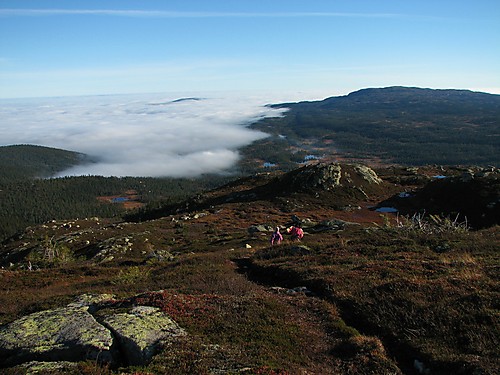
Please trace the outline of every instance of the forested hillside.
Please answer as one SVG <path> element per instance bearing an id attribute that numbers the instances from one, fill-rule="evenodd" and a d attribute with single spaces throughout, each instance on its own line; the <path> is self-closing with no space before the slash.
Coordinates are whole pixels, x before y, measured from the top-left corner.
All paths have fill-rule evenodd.
<path id="1" fill-rule="evenodd" d="M 226 179 L 219 177 L 206 177 L 202 179 L 140 178 L 129 177 L 125 178 L 89 176 L 69 177 L 53 179 L 19 180 L 8 183 L 0 183 L 0 241 L 30 225 L 43 223 L 53 219 L 63 219 L 80 218 L 96 216 L 101 217 L 119 217 L 127 212 L 123 204 L 128 198 L 114 200 L 98 199 L 100 197 L 126 197 L 126 192 L 133 191 L 135 201 L 140 204 L 146 209 L 150 209 L 166 204 L 173 203 L 204 190 L 212 188 L 223 183 Z"/>
<path id="2" fill-rule="evenodd" d="M 297 158 L 312 153 L 329 157 L 378 160 L 383 162 L 410 165 L 442 164 L 451 165 L 500 165 L 500 96 L 462 90 L 439 90 L 398 87 L 364 89 L 345 96 L 328 98 L 322 101 L 283 104 L 272 106 L 279 108 L 290 108 L 283 118 L 264 119 L 252 126 L 275 136 L 249 146 L 245 151 L 248 156 L 260 150 L 266 161 L 286 166 L 293 165 Z"/>
<path id="3" fill-rule="evenodd" d="M 9 146 L 0 146 L 0 183 L 6 182 L 10 182 L 17 179 L 30 178 L 43 178 L 52 176 L 57 173 L 76 165 L 91 162 L 90 158 L 83 154 L 70 151 L 34 145 L 13 145 Z"/>
<path id="4" fill-rule="evenodd" d="M 43 223 L 50 220 L 90 217 L 119 217 L 127 212 L 124 203 L 128 201 L 127 192 L 133 192 L 135 205 L 150 209 L 160 205 L 178 201 L 203 190 L 212 188 L 226 181 L 226 177 L 208 176 L 198 179 L 148 178 L 129 177 L 123 178 L 113 177 L 89 176 L 54 178 L 34 178 L 42 176 L 47 177 L 87 158 L 82 155 L 68 151 L 36 146 L 20 145 L 14 146 L 0 147 L 0 241 L 31 225 Z M 102 199 L 107 197 L 118 197 L 118 199 Z"/>

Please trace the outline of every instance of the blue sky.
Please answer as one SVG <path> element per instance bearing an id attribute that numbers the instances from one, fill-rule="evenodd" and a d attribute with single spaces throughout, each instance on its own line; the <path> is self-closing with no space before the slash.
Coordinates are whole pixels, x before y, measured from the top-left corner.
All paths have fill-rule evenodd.
<path id="1" fill-rule="evenodd" d="M 0 98 L 159 92 L 186 92 L 239 90 L 293 92 L 323 92 L 327 95 L 341 94 L 367 87 L 398 85 L 440 88 L 460 88 L 500 93 L 500 0 L 449 1 L 445 0 L 227 0 L 138 1 L 78 0 L 52 1 L 0 0 Z"/>

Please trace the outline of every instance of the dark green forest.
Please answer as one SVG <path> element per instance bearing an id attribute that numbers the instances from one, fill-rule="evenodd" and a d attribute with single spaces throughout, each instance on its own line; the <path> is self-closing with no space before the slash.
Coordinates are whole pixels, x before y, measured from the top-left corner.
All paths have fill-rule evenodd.
<path id="1" fill-rule="evenodd" d="M 330 152 L 341 153 L 342 157 L 356 159 L 377 158 L 388 164 L 417 165 L 435 164 L 448 165 L 500 165 L 500 96 L 463 90 L 439 90 L 398 87 L 380 89 L 364 89 L 345 96 L 328 98 L 322 101 L 279 104 L 271 107 L 290 109 L 283 117 L 267 119 L 254 123 L 252 127 L 274 135 L 274 137 L 257 142 L 243 150 L 246 156 L 253 154 L 260 148 L 267 161 L 288 166 L 309 150 L 322 149 L 329 144 Z"/>
<path id="2" fill-rule="evenodd" d="M 141 178 L 128 177 L 120 178 L 116 177 L 83 176 L 46 179 L 21 179 L 8 183 L 4 182 L 0 183 L 0 241 L 31 225 L 43 223 L 55 219 L 63 219 L 84 218 L 97 216 L 106 218 L 115 217 L 120 218 L 128 212 L 121 203 L 112 203 L 99 201 L 96 197 L 105 196 L 119 196 L 130 190 L 136 190 L 139 201 L 145 204 L 143 210 L 150 210 L 163 205 L 175 203 L 202 191 L 222 184 L 225 180 L 219 177 L 206 177 L 202 179 Z"/>
<path id="3" fill-rule="evenodd" d="M 42 223 L 55 219 L 68 219 L 92 217 L 119 218 L 129 213 L 122 204 L 99 201 L 98 197 L 124 195 L 126 191 L 136 190 L 138 202 L 145 204 L 143 210 L 150 210 L 163 205 L 175 203 L 204 190 L 210 189 L 225 183 L 229 178 L 218 176 L 205 176 L 200 179 L 116 177 L 89 176 L 54 178 L 34 178 L 36 177 L 59 172 L 72 165 L 79 160 L 83 160 L 81 154 L 46 147 L 24 145 L 0 147 L 0 242 L 29 226 Z"/>
<path id="4" fill-rule="evenodd" d="M 61 171 L 69 168 L 73 166 L 92 162 L 90 158 L 83 154 L 65 150 L 33 145 L 11 145 L 0 147 L 0 183 L 7 183 L 15 180 L 29 178 L 41 178 L 50 177 Z"/>

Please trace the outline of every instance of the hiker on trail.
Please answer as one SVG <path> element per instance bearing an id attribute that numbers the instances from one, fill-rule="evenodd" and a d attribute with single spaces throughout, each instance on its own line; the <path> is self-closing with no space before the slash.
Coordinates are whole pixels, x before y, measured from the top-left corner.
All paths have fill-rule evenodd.
<path id="1" fill-rule="evenodd" d="M 293 241 L 299 241 L 303 238 L 304 234 L 303 229 L 297 226 L 292 226 L 287 229 L 287 233 L 291 235 L 292 242 Z"/>
<path id="2" fill-rule="evenodd" d="M 280 244 L 283 239 L 282 235 L 280 232 L 280 228 L 278 227 L 276 227 L 276 229 L 273 233 L 270 241 L 272 246 L 276 244 Z"/>

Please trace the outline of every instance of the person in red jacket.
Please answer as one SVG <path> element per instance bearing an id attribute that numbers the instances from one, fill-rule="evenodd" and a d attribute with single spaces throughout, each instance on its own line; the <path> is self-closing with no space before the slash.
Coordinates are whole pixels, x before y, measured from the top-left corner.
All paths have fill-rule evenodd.
<path id="1" fill-rule="evenodd" d="M 287 229 L 287 234 L 288 232 L 291 236 L 292 241 L 299 241 L 303 238 L 304 234 L 303 229 L 297 226 L 292 226 Z"/>

